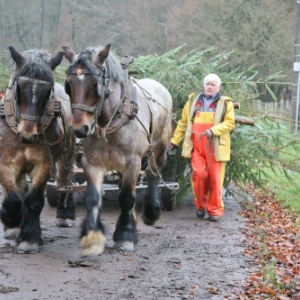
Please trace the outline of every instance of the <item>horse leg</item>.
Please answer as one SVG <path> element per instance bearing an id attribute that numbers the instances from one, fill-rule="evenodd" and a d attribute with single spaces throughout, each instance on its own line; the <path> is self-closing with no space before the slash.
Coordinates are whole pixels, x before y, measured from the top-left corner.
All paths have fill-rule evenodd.
<path id="1" fill-rule="evenodd" d="M 21 225 L 21 230 L 17 240 L 18 245 L 17 250 L 18 253 L 34 253 L 38 252 L 39 248 L 43 243 L 41 235 L 40 218 L 40 214 L 44 205 L 44 192 L 46 183 L 42 184 L 44 185 L 35 186 L 26 194 L 24 202 L 26 208 L 23 221 Z"/>
<path id="2" fill-rule="evenodd" d="M 17 248 L 17 253 L 35 253 L 39 251 L 39 246 L 43 244 L 41 232 L 40 221 L 40 215 L 45 201 L 44 197 L 44 193 L 46 185 L 48 178 L 49 170 L 49 166 L 45 165 L 45 163 L 41 163 L 32 170 L 31 175 L 31 186 L 28 192 L 25 197 L 24 202 L 24 210 L 23 221 L 21 225 L 21 230 L 17 240 L 18 247 Z"/>
<path id="3" fill-rule="evenodd" d="M 8 174 L 8 172 L 6 172 L 5 180 L 2 183 L 4 194 L 4 198 L 2 202 L 2 206 L 0 210 L 0 218 L 4 226 L 4 238 L 9 239 L 16 239 L 20 232 L 20 228 L 23 216 L 22 217 L 23 211 L 23 204 L 22 200 L 28 190 L 28 187 L 26 181 L 25 174 L 19 176 L 19 179 L 16 183 Z M 16 187 L 12 188 L 11 182 L 15 183 L 12 185 Z"/>
<path id="4" fill-rule="evenodd" d="M 101 221 L 100 214 L 102 202 L 102 197 L 101 188 L 103 180 L 104 172 L 88 164 L 87 163 L 83 155 L 82 161 L 84 168 L 85 175 L 87 180 L 87 188 L 85 196 L 86 217 L 82 224 L 80 245 L 82 249 L 81 256 L 92 256 L 99 255 L 103 253 L 106 242 L 106 238 L 104 232 L 104 227 Z"/>
<path id="5" fill-rule="evenodd" d="M 114 248 L 125 251 L 134 251 L 134 244 L 136 244 L 138 240 L 136 224 L 135 202 L 136 198 L 136 190 L 135 192 L 137 178 L 141 167 L 140 163 L 140 159 L 138 159 L 138 163 L 134 165 L 127 166 L 126 170 L 123 174 L 122 179 L 122 185 L 121 190 L 119 196 L 119 202 L 121 209 L 121 213 L 118 219 L 113 237 L 115 243 Z"/>
<path id="6" fill-rule="evenodd" d="M 17 192 L 11 191 L 9 191 L 3 200 L 2 205 L 0 212 L 0 217 L 5 229 L 4 238 L 9 239 L 15 239 L 18 235 L 20 232 L 20 228 L 22 220 L 22 201 L 20 197 Z"/>
<path id="7" fill-rule="evenodd" d="M 161 167 L 165 164 L 166 160 L 166 146 L 162 151 L 160 151 L 158 155 L 153 156 L 154 162 L 151 157 L 148 161 L 148 165 L 145 172 L 147 180 L 147 188 L 145 194 L 143 209 L 142 219 L 146 225 L 152 225 L 158 220 L 160 216 L 160 212 L 161 208 L 160 207 L 159 190 L 158 186 L 159 182 L 159 174 Z"/>
<path id="8" fill-rule="evenodd" d="M 75 205 L 73 199 L 73 195 L 71 191 L 65 190 L 67 191 L 60 192 L 57 204 L 57 221 L 58 219 L 57 227 L 70 227 L 74 226 L 75 214 Z M 72 170 L 73 166 L 69 166 L 66 162 L 63 163 L 60 161 L 56 163 L 58 182 L 59 186 L 68 188 L 71 183 Z M 64 164 L 67 164 L 65 168 Z"/>

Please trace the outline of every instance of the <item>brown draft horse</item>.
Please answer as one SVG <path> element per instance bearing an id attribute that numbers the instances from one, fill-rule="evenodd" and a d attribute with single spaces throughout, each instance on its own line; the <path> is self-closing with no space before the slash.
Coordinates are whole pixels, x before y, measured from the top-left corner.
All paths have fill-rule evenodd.
<path id="1" fill-rule="evenodd" d="M 68 189 L 73 168 L 72 161 L 76 143 L 74 135 L 70 129 L 69 125 L 71 114 L 69 98 L 65 93 L 62 86 L 54 82 L 53 71 L 61 62 L 64 54 L 61 50 L 53 58 L 43 50 L 28 50 L 22 53 L 18 52 L 15 48 L 9 47 L 11 56 L 15 63 L 15 68 L 13 72 L 5 95 L 1 102 L 0 137 L 0 183 L 3 187 L 4 197 L 0 213 L 1 220 L 5 226 L 5 238 L 17 238 L 17 253 L 34 253 L 38 251 L 42 241 L 40 222 L 40 214 L 44 205 L 44 191 L 51 174 L 57 173 L 59 187 L 66 188 L 59 195 L 57 207 L 57 216 L 60 226 L 69 226 L 75 217 L 75 208 L 72 194 Z"/>
<path id="2" fill-rule="evenodd" d="M 72 112 L 71 126 L 78 138 L 83 138 L 83 152 L 82 163 L 87 181 L 87 187 L 85 199 L 87 214 L 82 226 L 81 242 L 82 256 L 101 254 L 104 249 L 106 240 L 100 214 L 102 202 L 101 188 L 105 173 L 110 170 L 115 170 L 121 175 L 122 181 L 120 185 L 119 202 L 121 210 L 113 237 L 116 248 L 132 252 L 137 241 L 136 217 L 135 212 L 136 184 L 141 168 L 141 162 L 144 157 L 148 158 L 146 174 L 148 184 L 143 205 L 143 221 L 148 225 L 153 225 L 160 215 L 160 203 L 158 187 L 159 179 L 159 169 L 166 163 L 166 153 L 171 138 L 172 106 L 172 97 L 166 88 L 158 82 L 151 79 L 137 80 L 134 85 L 125 74 L 121 64 L 110 52 L 110 44 L 105 47 L 97 48 L 89 47 L 78 55 L 67 47 L 63 47 L 67 59 L 71 63 L 67 71 L 67 76 L 65 88 L 70 97 Z"/>

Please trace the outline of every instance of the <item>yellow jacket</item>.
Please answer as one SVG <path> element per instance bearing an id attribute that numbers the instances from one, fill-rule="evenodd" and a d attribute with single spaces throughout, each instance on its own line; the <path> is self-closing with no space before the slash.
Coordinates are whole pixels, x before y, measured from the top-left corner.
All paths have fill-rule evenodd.
<path id="1" fill-rule="evenodd" d="M 230 133 L 233 129 L 235 125 L 234 109 L 231 97 L 222 96 L 216 101 L 218 101 L 215 113 L 214 121 L 214 125 L 210 128 L 214 135 L 214 141 L 213 139 L 215 153 L 215 157 L 216 161 L 230 161 L 230 149 L 231 151 L 230 142 Z M 184 140 L 182 148 L 182 156 L 190 158 L 193 147 L 191 138 L 192 132 L 192 122 L 191 117 L 193 113 L 195 104 L 199 96 L 198 94 L 195 98 L 195 93 L 191 93 L 183 109 L 182 114 L 182 118 L 178 122 L 176 129 L 170 142 L 178 147 L 184 136 Z"/>

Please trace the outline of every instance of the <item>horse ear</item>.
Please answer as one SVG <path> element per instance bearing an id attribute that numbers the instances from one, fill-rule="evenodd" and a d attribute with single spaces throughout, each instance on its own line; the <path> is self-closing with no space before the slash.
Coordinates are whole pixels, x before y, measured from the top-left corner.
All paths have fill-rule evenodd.
<path id="1" fill-rule="evenodd" d="M 75 61 L 76 57 L 76 55 L 74 51 L 73 51 L 68 47 L 64 47 L 66 46 L 62 47 L 63 48 L 66 59 L 71 63 Z"/>
<path id="2" fill-rule="evenodd" d="M 22 67 L 25 63 L 26 62 L 26 58 L 19 52 L 13 47 L 11 46 L 9 46 L 9 48 L 11 55 L 12 59 L 15 61 L 16 65 L 18 68 Z"/>
<path id="3" fill-rule="evenodd" d="M 51 59 L 50 64 L 51 69 L 53 70 L 61 63 L 62 59 L 63 59 L 64 53 L 63 51 L 60 51 Z"/>
<path id="4" fill-rule="evenodd" d="M 109 55 L 110 47 L 112 45 L 108 44 L 107 44 L 104 49 L 100 51 L 97 55 L 97 63 L 103 64 L 103 63 L 108 56 Z"/>

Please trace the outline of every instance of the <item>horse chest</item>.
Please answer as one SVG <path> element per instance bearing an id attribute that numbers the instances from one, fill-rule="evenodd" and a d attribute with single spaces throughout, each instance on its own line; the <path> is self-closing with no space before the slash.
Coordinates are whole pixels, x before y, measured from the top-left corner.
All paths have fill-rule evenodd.
<path id="1" fill-rule="evenodd" d="M 41 149 L 31 148 L 33 147 L 29 147 L 25 150 L 24 154 L 24 158 L 26 161 L 27 162 L 31 162 L 42 163 L 46 160 L 47 156 L 45 152 Z M 41 151 L 38 151 L 39 150 Z"/>
<path id="2" fill-rule="evenodd" d="M 28 147 L 24 149 L 19 149 L 11 160 L 11 168 L 14 169 L 16 165 L 18 170 L 19 169 L 24 171 L 22 172 L 31 172 L 32 169 L 36 167 L 40 168 L 44 168 L 47 163 L 48 160 L 46 155 L 44 151 L 37 151 L 37 149 L 29 147 Z"/>

